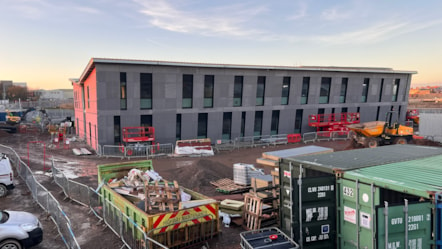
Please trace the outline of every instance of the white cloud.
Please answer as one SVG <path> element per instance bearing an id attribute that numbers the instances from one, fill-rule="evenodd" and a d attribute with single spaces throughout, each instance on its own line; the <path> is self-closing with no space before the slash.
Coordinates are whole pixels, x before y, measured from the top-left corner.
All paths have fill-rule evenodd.
<path id="1" fill-rule="evenodd" d="M 173 5 L 165 0 L 134 0 L 143 7 L 140 12 L 149 18 L 149 23 L 154 26 L 163 29 L 176 32 L 187 33 L 192 33 L 210 36 L 223 36 L 225 35 L 237 37 L 244 37 L 252 35 L 256 35 L 262 32 L 256 29 L 246 27 L 246 23 L 260 14 L 266 11 L 266 8 L 259 6 L 247 6 L 239 4 L 227 7 L 199 9 L 194 11 L 190 11 L 178 8 L 180 6 Z"/>
<path id="2" fill-rule="evenodd" d="M 343 11 L 336 7 L 334 7 L 325 10 L 321 12 L 320 17 L 320 19 L 327 21 L 334 21 L 339 20 L 346 19 L 350 17 L 350 14 Z"/>
<path id="3" fill-rule="evenodd" d="M 286 20 L 298 20 L 303 18 L 307 16 L 307 11 L 308 7 L 306 3 L 302 2 L 298 2 L 297 7 L 296 6 L 294 14 L 292 14 L 286 18 L 288 19 Z"/>
<path id="4" fill-rule="evenodd" d="M 61 1 L 61 2 L 46 0 L 1 0 L 0 3 L 3 6 L 7 6 L 18 15 L 25 18 L 31 19 L 52 18 L 56 15 L 59 15 L 68 12 L 77 12 L 91 14 L 97 14 L 101 12 L 98 9 L 78 4 L 77 2 Z"/>
<path id="5" fill-rule="evenodd" d="M 392 21 L 383 23 L 379 23 L 366 28 L 354 31 L 344 32 L 338 34 L 330 35 L 318 35 L 310 38 L 311 40 L 323 43 L 332 44 L 373 43 L 381 41 L 390 39 L 398 36 L 417 31 L 434 26 L 435 25 L 439 25 L 442 23 L 442 19 L 438 20 L 421 23 L 415 23 L 396 21 Z"/>

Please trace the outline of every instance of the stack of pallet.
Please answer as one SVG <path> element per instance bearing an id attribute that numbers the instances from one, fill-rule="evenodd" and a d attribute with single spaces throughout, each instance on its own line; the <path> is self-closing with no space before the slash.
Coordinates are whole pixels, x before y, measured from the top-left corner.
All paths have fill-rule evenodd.
<path id="1" fill-rule="evenodd" d="M 250 193 L 246 194 L 244 200 L 245 205 L 244 210 L 244 226 L 249 230 L 253 230 L 274 225 L 279 223 L 279 185 L 275 183 L 275 176 L 271 175 L 260 176 L 252 177 L 251 182 L 251 187 Z"/>
<path id="2" fill-rule="evenodd" d="M 144 186 L 145 192 L 144 205 L 146 213 L 155 213 L 167 211 L 174 211 L 179 209 L 179 204 L 181 200 L 181 192 L 177 181 L 170 182 L 165 180 L 158 180 L 160 181 L 150 182 L 151 183 L 145 182 Z"/>
<path id="3" fill-rule="evenodd" d="M 276 209 L 271 205 L 267 204 L 265 199 L 256 196 L 255 193 L 248 193 L 244 195 L 244 206 L 243 225 L 246 230 L 256 230 L 262 227 L 267 227 L 278 223 L 278 209 Z"/>

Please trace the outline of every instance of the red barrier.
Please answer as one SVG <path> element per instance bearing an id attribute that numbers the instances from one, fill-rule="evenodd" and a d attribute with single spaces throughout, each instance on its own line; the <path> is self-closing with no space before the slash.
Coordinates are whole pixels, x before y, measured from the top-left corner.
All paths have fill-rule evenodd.
<path id="1" fill-rule="evenodd" d="M 302 139 L 301 134 L 289 134 L 288 133 L 287 138 L 288 143 L 294 143 L 301 142 Z"/>

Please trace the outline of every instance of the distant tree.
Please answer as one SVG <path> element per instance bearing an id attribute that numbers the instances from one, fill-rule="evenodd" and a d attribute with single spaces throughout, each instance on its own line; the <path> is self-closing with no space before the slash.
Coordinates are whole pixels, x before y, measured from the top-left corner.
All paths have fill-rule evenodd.
<path id="1" fill-rule="evenodd" d="M 19 99 L 24 100 L 26 100 L 28 95 L 26 87 L 16 86 L 11 86 L 7 88 L 6 93 L 6 98 L 12 101 L 15 101 Z"/>

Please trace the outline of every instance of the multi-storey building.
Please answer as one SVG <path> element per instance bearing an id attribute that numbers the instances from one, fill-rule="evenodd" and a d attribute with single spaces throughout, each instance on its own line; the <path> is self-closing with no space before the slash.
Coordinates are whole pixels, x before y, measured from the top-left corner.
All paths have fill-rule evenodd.
<path id="1" fill-rule="evenodd" d="M 121 140 L 123 127 L 154 126 L 157 142 L 168 143 L 183 139 L 209 138 L 213 141 L 248 136 L 280 134 L 303 133 L 316 130 L 308 126 L 307 117 L 312 114 L 351 112 L 360 112 L 362 122 L 376 120 L 385 120 L 385 113 L 393 109 L 398 112 L 395 118 L 402 122 L 405 118 L 411 78 L 415 71 L 401 71 L 385 68 L 341 67 L 303 67 L 233 65 L 223 64 L 185 63 L 158 61 L 91 58 L 79 79 L 71 79 L 74 91 L 75 120 L 77 134 L 95 148 L 99 145 L 119 144 Z"/>

